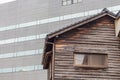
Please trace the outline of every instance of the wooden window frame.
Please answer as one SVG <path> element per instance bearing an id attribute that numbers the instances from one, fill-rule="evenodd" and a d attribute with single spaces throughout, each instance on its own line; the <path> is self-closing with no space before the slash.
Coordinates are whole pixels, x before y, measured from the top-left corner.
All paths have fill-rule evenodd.
<path id="1" fill-rule="evenodd" d="M 82 52 L 84 53 L 78 52 L 74 52 L 73 56 L 74 56 L 74 67 L 89 68 L 99 68 L 103 69 L 101 68 L 105 69 L 103 68 L 108 68 L 108 54 L 100 53 L 102 54 L 98 53 L 86 53 Z M 100 65 L 102 66 L 94 65 L 85 65 L 75 64 L 76 63 L 75 56 L 77 54 L 82 54 L 95 55 L 105 55 L 105 65 L 104 66 Z M 87 61 L 90 62 L 90 61 L 91 60 Z"/>

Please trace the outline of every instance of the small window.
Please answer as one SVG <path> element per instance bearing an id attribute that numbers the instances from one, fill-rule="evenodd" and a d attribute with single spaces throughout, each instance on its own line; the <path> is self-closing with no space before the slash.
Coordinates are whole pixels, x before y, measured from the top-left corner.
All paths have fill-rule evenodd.
<path id="1" fill-rule="evenodd" d="M 86 67 L 91 68 L 106 68 L 107 66 L 107 54 L 93 54 L 83 53 L 85 54 L 81 53 L 83 54 L 79 53 L 75 53 L 74 56 L 74 65 L 77 66 L 81 67 L 85 67 L 88 68 Z"/>
<path id="2" fill-rule="evenodd" d="M 62 4 L 63 6 L 72 4 L 72 0 L 62 0 Z"/>
<path id="3" fill-rule="evenodd" d="M 62 4 L 63 6 L 72 4 L 81 2 L 83 0 L 62 0 Z"/>
<path id="4" fill-rule="evenodd" d="M 73 3 L 78 3 L 82 1 L 83 0 L 73 0 Z"/>

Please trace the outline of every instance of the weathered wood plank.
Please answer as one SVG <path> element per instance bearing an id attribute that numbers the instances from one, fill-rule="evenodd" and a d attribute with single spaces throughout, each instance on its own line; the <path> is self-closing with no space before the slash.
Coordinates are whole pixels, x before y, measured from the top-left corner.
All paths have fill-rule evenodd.
<path id="1" fill-rule="evenodd" d="M 115 30 L 114 23 L 113 19 L 109 18 L 110 17 L 105 17 L 98 21 L 96 21 L 93 23 L 89 23 L 89 25 L 85 25 L 81 27 L 74 29 L 76 30 L 70 31 L 62 35 L 58 36 L 58 37 L 55 42 L 55 58 L 54 67 L 53 65 L 55 71 L 54 75 L 54 79 L 57 80 L 120 80 L 120 38 L 116 37 L 115 36 Z M 99 53 L 97 54 L 106 53 L 108 54 L 108 68 L 106 69 L 92 69 L 78 68 L 74 67 L 74 56 L 73 58 L 74 51 L 82 52 Z"/>

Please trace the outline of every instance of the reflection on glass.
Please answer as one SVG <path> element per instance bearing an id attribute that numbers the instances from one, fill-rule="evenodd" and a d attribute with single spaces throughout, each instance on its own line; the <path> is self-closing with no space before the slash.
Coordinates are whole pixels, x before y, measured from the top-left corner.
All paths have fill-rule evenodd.
<path id="1" fill-rule="evenodd" d="M 43 66 L 41 65 L 33 65 L 31 66 L 24 66 L 12 68 L 0 68 L 0 73 L 6 73 L 13 72 L 17 72 L 30 71 L 39 70 L 43 69 Z"/>
<path id="2" fill-rule="evenodd" d="M 43 53 L 43 49 L 38 49 L 40 50 L 35 50 L 23 51 L 19 52 L 11 53 L 0 54 L 0 59 L 5 58 L 10 58 L 23 56 L 28 56 L 33 55 L 42 54 Z"/>
<path id="3" fill-rule="evenodd" d="M 95 10 L 85 11 L 83 12 L 71 14 L 59 16 L 45 19 L 38 20 L 24 23 L 14 25 L 6 26 L 2 26 L 0 27 L 0 31 L 10 30 L 19 28 L 28 27 L 36 25 L 49 23 L 59 21 L 70 19 L 75 18 L 86 16 L 91 15 L 97 14 L 97 13 L 101 12 L 102 9 L 97 9 Z M 115 12 L 119 11 L 120 7 L 120 5 L 118 5 L 116 6 L 109 7 L 107 8 L 113 12 Z M 65 5 L 71 4 L 72 3 L 71 0 L 63 0 L 62 4 Z M 73 3 L 80 2 L 83 0 L 73 0 Z"/>
<path id="4" fill-rule="evenodd" d="M 75 54 L 75 64 L 78 65 L 82 65 L 80 66 L 84 65 L 97 66 L 105 66 L 106 58 L 107 55 L 104 55 L 100 54 L 102 55 L 92 54 Z"/>

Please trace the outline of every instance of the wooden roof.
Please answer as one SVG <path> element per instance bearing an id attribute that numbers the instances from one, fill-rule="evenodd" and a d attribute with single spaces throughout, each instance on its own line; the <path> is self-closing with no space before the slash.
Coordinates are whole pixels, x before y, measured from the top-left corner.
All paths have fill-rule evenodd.
<path id="1" fill-rule="evenodd" d="M 77 22 L 71 25 L 61 29 L 52 33 L 48 34 L 45 40 L 44 51 L 42 62 L 44 69 L 47 69 L 48 68 L 49 60 L 50 57 L 48 57 L 47 52 L 52 51 L 52 45 L 54 44 L 53 41 L 54 43 L 54 38 L 57 37 L 62 34 L 66 32 L 81 26 L 88 23 L 100 18 L 106 16 L 107 15 L 115 19 L 120 15 L 120 11 L 119 14 L 116 15 L 107 9 L 105 7 L 101 12 L 95 15 L 88 17 Z"/>

